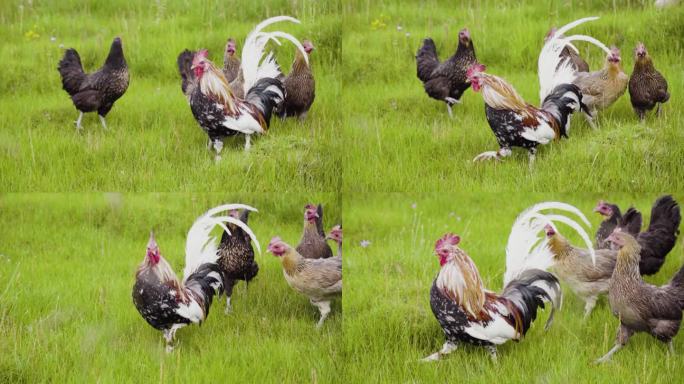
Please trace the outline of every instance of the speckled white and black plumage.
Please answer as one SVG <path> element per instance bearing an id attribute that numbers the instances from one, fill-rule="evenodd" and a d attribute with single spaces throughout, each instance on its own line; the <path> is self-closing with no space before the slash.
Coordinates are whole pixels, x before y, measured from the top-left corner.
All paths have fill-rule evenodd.
<path id="1" fill-rule="evenodd" d="M 78 53 L 74 48 L 67 49 L 58 66 L 58 70 L 61 77 L 63 88 L 70 96 L 74 105 L 81 113 L 92 112 L 97 112 L 100 117 L 105 128 L 104 118 L 109 112 L 115 103 L 127 90 L 129 83 L 129 73 L 122 47 L 121 39 L 117 37 L 112 42 L 108 56 L 102 68 L 95 72 L 89 74 L 85 73 Z M 77 122 L 77 128 L 80 128 L 81 116 Z"/>
<path id="2" fill-rule="evenodd" d="M 491 292 L 487 292 L 485 308 L 487 309 L 486 320 L 482 320 L 470 318 L 458 304 L 441 292 L 434 280 L 430 293 L 430 303 L 433 314 L 440 324 L 447 340 L 453 343 L 463 342 L 480 346 L 490 346 L 500 344 L 504 341 L 498 339 L 494 340 L 475 336 L 471 330 L 473 326 L 481 327 L 485 330 L 489 327 L 498 327 L 503 325 L 494 320 L 501 317 L 511 328 L 515 329 L 517 320 L 519 327 L 519 336 L 512 339 L 517 340 L 526 334 L 532 323 L 536 318 L 538 308 L 544 308 L 544 301 L 552 301 L 552 297 L 546 290 L 534 285 L 542 282 L 560 291 L 559 282 L 553 274 L 539 270 L 528 270 L 518 279 L 511 281 L 499 297 Z M 552 320 L 552 315 L 547 323 L 550 324 Z M 479 334 L 485 335 L 486 331 Z"/>
<path id="3" fill-rule="evenodd" d="M 218 265 L 224 280 L 224 288 L 229 304 L 233 289 L 237 282 L 241 280 L 247 283 L 258 275 L 259 267 L 255 259 L 255 255 L 250 236 L 240 228 L 234 225 L 229 224 L 230 234 L 224 231 L 218 250 Z M 245 210 L 240 216 L 240 220 L 247 225 L 249 211 Z M 230 311 L 230 307 L 227 307 L 227 311 Z"/>
<path id="4" fill-rule="evenodd" d="M 562 84 L 552 91 L 543 102 L 540 109 L 531 106 L 527 106 L 533 113 L 535 118 L 531 119 L 516 111 L 495 109 L 485 103 L 485 111 L 488 122 L 502 151 L 509 151 L 514 147 L 519 147 L 527 149 L 531 155 L 535 155 L 537 146 L 541 144 L 547 144 L 550 140 L 541 140 L 529 133 L 538 130 L 541 126 L 554 128 L 558 133 L 556 139 L 567 136 L 571 114 L 580 108 L 581 93 L 577 86 L 570 84 Z"/>
<path id="5" fill-rule="evenodd" d="M 222 282 L 217 265 L 208 263 L 200 266 L 197 271 L 190 275 L 184 283 L 185 292 L 180 292 L 180 288 L 172 282 L 164 282 L 150 269 L 143 270 L 137 277 L 132 294 L 134 304 L 143 318 L 153 327 L 159 330 L 168 330 L 175 326 L 191 324 L 193 319 L 186 317 L 181 309 L 181 305 L 188 305 L 187 300 L 183 300 L 184 296 L 199 303 L 202 308 L 205 317 L 208 316 L 213 297 L 221 290 Z"/>

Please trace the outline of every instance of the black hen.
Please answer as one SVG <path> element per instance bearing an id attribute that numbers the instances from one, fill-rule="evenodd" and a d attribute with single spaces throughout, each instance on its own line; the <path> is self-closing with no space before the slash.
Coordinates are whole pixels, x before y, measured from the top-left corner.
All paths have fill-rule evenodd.
<path id="1" fill-rule="evenodd" d="M 446 102 L 450 117 L 452 113 L 451 107 L 459 101 L 463 93 L 470 87 L 470 83 L 466 75 L 467 69 L 477 62 L 475 52 L 468 29 L 464 28 L 459 33 L 459 43 L 455 54 L 440 64 L 434 41 L 430 38 L 424 39 L 423 45 L 416 54 L 417 70 L 417 76 L 423 82 L 426 93 L 432 98 Z"/>
<path id="2" fill-rule="evenodd" d="M 74 48 L 67 49 L 58 66 L 58 70 L 61 76 L 63 88 L 71 97 L 74 106 L 81 112 L 76 122 L 76 127 L 81 130 L 81 120 L 85 112 L 97 112 L 104 128 L 106 129 L 105 117 L 115 103 L 127 90 L 129 83 L 129 76 L 127 64 L 124 55 L 120 38 L 116 37 L 112 43 L 108 56 L 103 67 L 94 73 L 88 74 L 84 72 L 78 52 Z"/>
<path id="3" fill-rule="evenodd" d="M 218 265 L 224 280 L 224 287 L 227 298 L 226 313 L 232 312 L 231 299 L 233 288 L 239 279 L 249 283 L 258 273 L 259 267 L 254 258 L 255 254 L 251 242 L 250 235 L 241 228 L 233 224 L 228 224 L 231 235 L 224 231 L 218 250 Z M 247 224 L 249 211 L 245 209 L 239 217 L 244 224 Z M 231 211 L 231 216 L 238 217 L 238 211 Z"/>

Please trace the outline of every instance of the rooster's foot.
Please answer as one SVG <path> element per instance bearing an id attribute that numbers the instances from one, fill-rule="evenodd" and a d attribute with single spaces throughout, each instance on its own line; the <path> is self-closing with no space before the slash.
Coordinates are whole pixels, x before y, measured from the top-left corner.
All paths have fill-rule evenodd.
<path id="1" fill-rule="evenodd" d="M 227 315 L 232 314 L 233 310 L 231 303 L 231 298 L 232 297 L 228 296 L 226 302 L 226 307 L 224 313 Z"/>
<path id="2" fill-rule="evenodd" d="M 494 159 L 500 161 L 501 159 L 498 152 L 496 151 L 486 151 L 476 156 L 473 160 L 473 162 L 477 162 L 482 161 Z"/>
<path id="3" fill-rule="evenodd" d="M 448 355 L 457 349 L 457 346 L 454 342 L 446 341 L 443 345 L 440 351 L 434 353 L 420 360 L 423 362 L 439 361 L 442 356 Z"/>
<path id="4" fill-rule="evenodd" d="M 317 324 L 316 325 L 316 329 L 320 329 L 322 326 L 325 320 L 328 316 L 331 310 L 330 307 L 330 302 L 328 301 L 317 302 L 311 301 L 311 303 L 317 307 L 318 307 L 321 317 Z"/>
<path id="5" fill-rule="evenodd" d="M 616 344 L 607 354 L 600 358 L 595 361 L 596 364 L 601 364 L 606 362 L 610 360 L 612 355 L 620 349 L 622 348 L 622 345 L 618 344 Z"/>
<path id="6" fill-rule="evenodd" d="M 245 151 L 249 151 L 251 147 L 251 135 L 247 134 L 246 136 L 245 134 Z"/>
<path id="7" fill-rule="evenodd" d="M 496 346 L 492 345 L 488 345 L 490 346 L 486 346 L 486 348 L 490 355 L 491 360 L 494 362 L 498 361 L 497 360 L 497 351 Z"/>

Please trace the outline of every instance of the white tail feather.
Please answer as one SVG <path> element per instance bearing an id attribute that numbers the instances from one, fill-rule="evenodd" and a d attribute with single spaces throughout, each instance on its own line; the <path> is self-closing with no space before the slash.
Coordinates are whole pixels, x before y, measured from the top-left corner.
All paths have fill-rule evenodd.
<path id="1" fill-rule="evenodd" d="M 246 38 L 243 48 L 241 61 L 241 65 L 244 81 L 244 89 L 245 95 L 259 80 L 267 77 L 274 78 L 278 77 L 281 73 L 279 67 L 271 53 L 270 53 L 263 59 L 266 44 L 271 40 L 280 45 L 278 37 L 286 39 L 292 42 L 304 55 L 308 60 L 306 53 L 302 45 L 296 38 L 289 34 L 281 31 L 263 32 L 264 28 L 272 24 L 283 21 L 288 21 L 299 24 L 301 21 L 289 16 L 277 16 L 265 20 L 258 24 L 252 32 Z"/>
<path id="2" fill-rule="evenodd" d="M 544 232 L 544 227 L 548 224 L 555 228 L 554 222 L 561 222 L 568 225 L 580 234 L 585 241 L 589 239 L 587 233 L 579 223 L 565 216 L 557 214 L 545 214 L 540 211 L 552 209 L 569 212 L 579 217 L 587 226 L 591 226 L 585 215 L 574 206 L 560 202 L 545 202 L 534 205 L 522 212 L 513 224 L 506 248 L 506 270 L 504 276 L 504 286 L 519 276 L 525 271 L 533 268 L 547 270 L 553 265 L 553 255 L 548 246 L 548 237 L 539 234 Z M 593 259 L 595 259 L 594 251 L 589 240 L 588 247 Z"/>
<path id="3" fill-rule="evenodd" d="M 564 33 L 577 26 L 586 22 L 600 19 L 597 17 L 586 17 L 570 23 L 558 29 L 547 41 L 543 47 L 538 58 L 538 75 L 540 87 L 540 102 L 542 102 L 552 91 L 558 85 L 567 83 L 571 83 L 576 79 L 575 71 L 569 59 L 563 59 L 560 55 L 562 50 L 567 46 L 578 52 L 577 48 L 570 43 L 573 41 L 583 41 L 591 43 L 597 46 L 608 53 L 611 51 L 602 43 L 593 37 L 584 35 L 576 35 L 564 37 Z"/>
<path id="4" fill-rule="evenodd" d="M 184 281 L 203 264 L 208 263 L 215 263 L 217 259 L 217 250 L 216 237 L 210 234 L 217 225 L 230 234 L 230 232 L 224 223 L 231 223 L 245 230 L 255 243 L 260 253 L 260 247 L 255 235 L 247 225 L 240 220 L 231 216 L 215 216 L 216 214 L 230 210 L 241 209 L 257 212 L 255 208 L 242 204 L 225 204 L 213 208 L 209 210 L 194 222 L 188 233 L 186 241 L 186 260 L 184 272 Z"/>

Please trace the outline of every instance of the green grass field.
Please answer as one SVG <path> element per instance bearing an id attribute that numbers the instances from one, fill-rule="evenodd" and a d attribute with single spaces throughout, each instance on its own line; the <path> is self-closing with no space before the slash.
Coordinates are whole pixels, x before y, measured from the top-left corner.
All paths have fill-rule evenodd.
<path id="1" fill-rule="evenodd" d="M 302 208 L 309 200 L 323 202 L 329 226 L 341 220 L 338 198 L 331 194 L 298 195 L 285 194 L 254 197 L 247 194 L 190 195 L 186 194 L 100 195 L 71 194 L 45 195 L 32 194 L 0 196 L 0 319 L 0 383 L 72 382 L 134 383 L 145 382 L 179 383 L 227 381 L 234 382 L 273 382 L 276 378 L 289 383 L 334 381 L 342 363 L 342 314 L 340 301 L 334 302 L 332 314 L 319 332 L 314 329 L 319 314 L 305 297 L 295 293 L 284 280 L 279 260 L 264 251 L 271 237 L 279 234 L 285 241 L 296 245 L 301 234 Z M 193 221 L 210 207 L 226 202 L 246 202 L 260 209 L 250 217 L 250 225 L 257 235 L 264 252 L 256 257 L 261 270 L 246 292 L 243 282 L 236 286 L 233 298 L 234 314 L 224 315 L 225 299 L 215 301 L 207 321 L 201 326 L 186 327 L 177 333 L 178 344 L 173 353 L 166 355 L 161 334 L 146 323 L 133 306 L 131 296 L 135 270 L 143 259 L 150 229 L 154 229 L 162 253 L 180 277 L 184 264 L 185 236 Z"/>
<path id="2" fill-rule="evenodd" d="M 628 346 L 614 356 L 613 361 L 601 366 L 594 366 L 593 361 L 612 348 L 618 321 L 611 315 L 606 298 L 600 300 L 589 321 L 582 321 L 584 303 L 565 288 L 562 309 L 557 313 L 551 328 L 545 333 L 542 327 L 550 312 L 542 311 L 525 338 L 519 343 L 510 342 L 499 347 L 499 362 L 493 363 L 485 350 L 474 347 L 462 347 L 438 363 L 422 363 L 418 360 L 438 350 L 444 341 L 443 333 L 430 308 L 429 289 L 440 268 L 434 252 L 434 242 L 448 231 L 461 235 L 460 247 L 468 253 L 476 265 L 487 288 L 500 293 L 505 265 L 505 248 L 510 228 L 518 214 L 535 203 L 551 199 L 570 203 L 581 209 L 593 223 L 592 236 L 600 221 L 598 215 L 590 212 L 602 197 L 625 207 L 633 204 L 642 211 L 647 224 L 651 205 L 658 195 L 596 194 L 484 194 L 474 195 L 465 193 L 372 194 L 356 196 L 345 201 L 346 248 L 345 273 L 344 327 L 348 382 L 409 382 L 413 383 L 458 382 L 556 383 L 591 382 L 669 383 L 678 381 L 684 371 L 684 338 L 680 335 L 674 339 L 676 356 L 668 356 L 666 346 L 645 334 L 638 334 L 631 339 Z M 666 263 L 658 273 L 646 280 L 660 284 L 667 282 L 684 263 L 681 241 L 667 257 Z M 359 246 L 364 239 L 372 243 L 366 248 Z"/>
<path id="3" fill-rule="evenodd" d="M 336 141 L 340 127 L 337 107 L 341 86 L 335 72 L 340 64 L 341 39 L 335 3 L 273 1 L 265 8 L 248 1 L 180 2 L 159 1 L 155 3 L 119 1 L 98 2 L 61 1 L 57 2 L 7 2 L 0 5 L 0 36 L 5 42 L 0 49 L 6 68 L 0 75 L 0 182 L 4 191 L 211 191 L 338 190 L 340 181 L 340 159 Z M 276 26 L 302 39 L 310 38 L 318 48 L 311 58 L 317 83 L 316 101 L 305 122 L 273 119 L 269 134 L 256 140 L 250 154 L 243 153 L 244 138 L 231 138 L 226 141 L 222 161 L 217 165 L 206 149 L 207 137 L 196 122 L 180 89 L 180 78 L 177 72 L 176 57 L 185 48 L 209 48 L 211 58 L 221 67 L 226 38 L 233 36 L 241 44 L 249 31 L 265 17 L 288 13 L 301 19 L 302 25 L 283 23 Z M 63 52 L 59 45 L 77 48 L 86 71 L 93 71 L 104 63 L 112 38 L 121 35 L 131 77 L 129 89 L 107 116 L 110 131 L 104 132 L 95 114 L 86 114 L 83 133 L 77 133 L 73 125 L 78 113 L 61 87 L 57 64 Z M 283 44 L 277 55 L 285 70 L 289 72 L 295 46 Z"/>
<path id="4" fill-rule="evenodd" d="M 684 150 L 682 124 L 683 49 L 684 7 L 676 7 L 667 11 L 656 11 L 649 1 L 580 1 L 522 2 L 505 1 L 425 1 L 408 3 L 401 1 L 345 1 L 345 30 L 343 50 L 344 103 L 349 117 L 343 121 L 350 151 L 344 153 L 344 188 L 349 191 L 363 190 L 373 192 L 406 191 L 496 191 L 518 189 L 533 191 L 594 191 L 613 190 L 662 191 L 682 188 Z M 593 131 L 581 116 L 575 116 L 568 140 L 540 147 L 534 171 L 529 171 L 526 152 L 519 149 L 501 164 L 477 164 L 470 161 L 480 152 L 499 149 L 486 119 L 482 97 L 469 89 L 455 108 L 453 120 L 448 117 L 445 104 L 428 97 L 416 75 L 415 53 L 426 36 L 435 40 L 441 60 L 455 52 L 458 30 L 466 26 L 470 29 L 478 60 L 488 66 L 488 72 L 503 77 L 531 104 L 538 105 L 537 58 L 545 35 L 552 25 L 559 26 L 592 14 L 602 18 L 576 28 L 571 32 L 589 34 L 609 45 L 614 44 L 622 49 L 623 68 L 628 74 L 632 72 L 634 47 L 639 40 L 644 41 L 656 65 L 668 80 L 672 96 L 660 121 L 650 116 L 645 124 L 639 124 L 626 94 L 599 117 L 599 130 Z M 605 56 L 598 48 L 578 42 L 579 48 L 594 71 L 601 67 Z"/>

